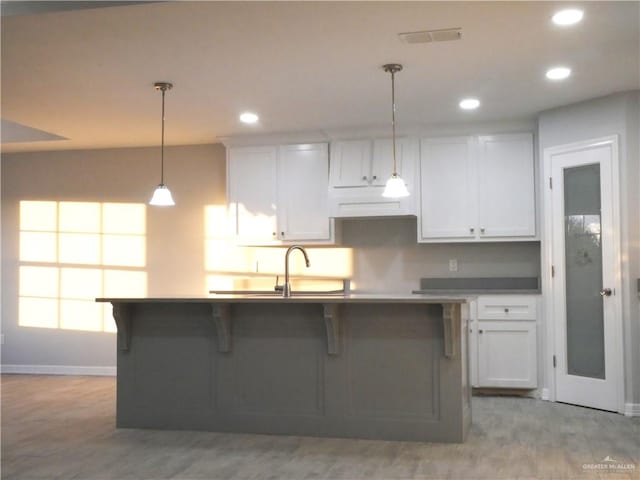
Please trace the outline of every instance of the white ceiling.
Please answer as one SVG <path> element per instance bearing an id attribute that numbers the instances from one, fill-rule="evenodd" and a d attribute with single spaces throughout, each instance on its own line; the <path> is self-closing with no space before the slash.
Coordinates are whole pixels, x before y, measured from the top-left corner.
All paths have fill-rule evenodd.
<path id="1" fill-rule="evenodd" d="M 152 88 L 155 81 L 171 81 L 175 86 L 166 96 L 166 144 L 212 143 L 220 136 L 320 130 L 388 124 L 390 113 L 390 77 L 380 69 L 384 63 L 399 62 L 406 68 L 396 76 L 398 124 L 403 125 L 446 124 L 531 118 L 542 110 L 620 91 L 640 88 L 640 11 L 638 2 L 576 2 L 586 13 L 581 25 L 559 28 L 549 21 L 553 13 L 569 3 L 551 2 L 191 2 L 181 1 L 2 17 L 2 119 L 67 138 L 57 141 L 7 143 L 5 138 L 3 152 L 155 145 L 159 144 L 161 95 Z M 397 33 L 461 26 L 464 38 L 455 42 L 407 45 L 398 40 Z M 559 64 L 570 66 L 574 74 L 565 82 L 550 82 L 543 76 L 548 67 Z M 483 104 L 477 112 L 461 112 L 456 104 L 463 96 L 478 96 Z M 258 112 L 260 124 L 249 128 L 236 120 L 242 110 Z"/>

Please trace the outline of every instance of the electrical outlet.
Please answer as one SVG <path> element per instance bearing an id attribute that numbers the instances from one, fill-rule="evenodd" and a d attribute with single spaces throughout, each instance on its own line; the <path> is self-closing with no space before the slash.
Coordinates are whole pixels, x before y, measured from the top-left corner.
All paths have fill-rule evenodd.
<path id="1" fill-rule="evenodd" d="M 458 263 L 457 259 L 449 259 L 449 271 L 452 272 L 457 272 L 458 270 Z"/>

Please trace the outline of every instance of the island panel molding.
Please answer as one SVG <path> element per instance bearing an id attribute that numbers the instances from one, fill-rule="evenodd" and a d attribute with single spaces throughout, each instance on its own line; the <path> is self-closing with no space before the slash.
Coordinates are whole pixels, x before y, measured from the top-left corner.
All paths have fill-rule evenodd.
<path id="1" fill-rule="evenodd" d="M 327 337 L 327 351 L 329 355 L 338 355 L 340 352 L 340 304 L 323 304 L 323 314 Z"/>
<path id="2" fill-rule="evenodd" d="M 188 429 L 216 431 L 418 441 L 463 442 L 471 422 L 469 386 L 466 363 L 466 299 L 415 295 L 347 295 L 343 297 L 254 297 L 243 295 L 222 295 L 218 298 L 98 299 L 112 302 L 123 333 L 118 335 L 117 426 L 128 428 Z M 445 329 L 449 338 L 445 343 Z"/>
<path id="3" fill-rule="evenodd" d="M 113 303 L 113 308 L 112 312 L 117 329 L 117 338 L 118 349 L 124 351 L 128 351 L 130 347 L 131 335 L 131 315 L 132 305 L 125 303 Z"/>
<path id="4" fill-rule="evenodd" d="M 216 303 L 211 305 L 212 313 L 218 340 L 218 351 L 222 353 L 226 353 L 231 351 L 231 306 L 228 304 L 220 304 Z"/>

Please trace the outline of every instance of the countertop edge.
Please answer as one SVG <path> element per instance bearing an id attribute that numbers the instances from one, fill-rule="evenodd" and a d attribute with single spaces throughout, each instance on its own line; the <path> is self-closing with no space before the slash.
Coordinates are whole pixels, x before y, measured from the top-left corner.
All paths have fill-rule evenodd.
<path id="1" fill-rule="evenodd" d="M 462 289 L 456 289 L 454 295 L 470 295 L 474 296 L 489 295 L 541 295 L 542 293 L 540 289 L 493 289 L 495 290 L 470 289 L 466 290 Z M 436 289 L 431 289 L 427 290 L 416 290 L 411 293 L 418 295 L 451 295 L 453 291 L 452 289 L 444 289 L 440 290 Z"/>
<path id="2" fill-rule="evenodd" d="M 278 296 L 227 295 L 217 295 L 209 297 L 171 297 L 129 298 L 96 298 L 95 301 L 101 303 L 279 303 L 314 303 L 319 304 L 342 303 L 372 303 L 437 304 L 462 304 L 467 303 L 475 297 L 470 295 L 380 295 L 353 294 L 344 296 L 304 296 L 300 295 L 286 298 Z"/>

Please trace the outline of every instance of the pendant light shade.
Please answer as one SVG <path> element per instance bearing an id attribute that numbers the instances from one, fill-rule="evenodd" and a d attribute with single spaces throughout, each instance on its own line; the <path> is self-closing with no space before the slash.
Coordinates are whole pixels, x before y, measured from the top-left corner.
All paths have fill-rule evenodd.
<path id="1" fill-rule="evenodd" d="M 383 192 L 383 197 L 396 198 L 406 197 L 409 196 L 409 192 L 407 188 L 403 179 L 396 174 L 392 174 L 390 178 L 387 180 L 385 188 Z"/>
<path id="2" fill-rule="evenodd" d="M 175 204 L 170 191 L 164 184 L 159 184 L 156 188 L 150 201 L 149 204 L 155 206 L 174 206 Z"/>
<path id="3" fill-rule="evenodd" d="M 382 195 L 389 198 L 399 198 L 409 196 L 409 192 L 403 180 L 397 173 L 396 148 L 395 115 L 396 106 L 395 105 L 395 74 L 403 69 L 402 64 L 387 64 L 383 66 L 384 71 L 391 74 L 392 98 L 392 124 L 393 172 L 391 176 L 387 181 L 385 188 Z"/>
<path id="4" fill-rule="evenodd" d="M 155 89 L 162 92 L 162 113 L 161 148 L 161 176 L 160 183 L 156 188 L 150 201 L 149 204 L 155 206 L 174 206 L 175 204 L 170 191 L 164 183 L 164 137 L 165 115 L 165 92 L 173 87 L 172 83 L 162 82 L 158 82 L 154 84 Z"/>

